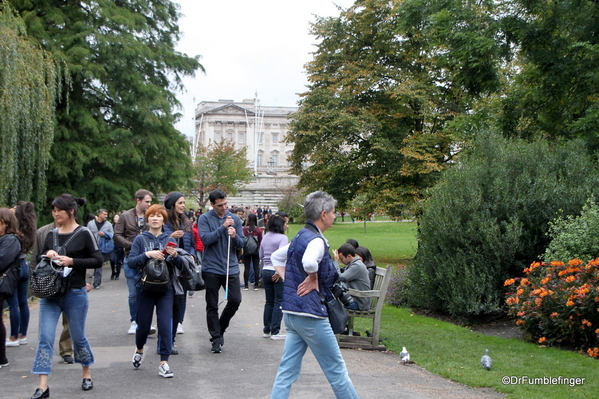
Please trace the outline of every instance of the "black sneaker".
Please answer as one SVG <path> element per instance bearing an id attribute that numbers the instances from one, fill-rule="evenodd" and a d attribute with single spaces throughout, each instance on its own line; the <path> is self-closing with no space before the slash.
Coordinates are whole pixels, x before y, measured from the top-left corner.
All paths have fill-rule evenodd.
<path id="1" fill-rule="evenodd" d="M 213 344 L 212 345 L 211 352 L 214 353 L 221 353 L 222 351 L 222 346 L 219 342 L 215 341 L 211 343 Z"/>
<path id="2" fill-rule="evenodd" d="M 63 362 L 67 364 L 72 364 L 74 363 L 74 359 L 72 355 L 67 355 L 63 356 Z"/>

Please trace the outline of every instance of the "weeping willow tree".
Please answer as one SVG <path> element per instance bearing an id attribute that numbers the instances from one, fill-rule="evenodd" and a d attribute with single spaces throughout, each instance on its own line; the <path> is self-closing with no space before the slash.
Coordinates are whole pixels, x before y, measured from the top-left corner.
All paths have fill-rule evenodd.
<path id="1" fill-rule="evenodd" d="M 49 52 L 42 49 L 35 40 L 27 36 L 24 23 L 7 1 L 0 0 L 0 205 L 12 205 L 18 200 L 27 200 L 40 204 L 45 199 L 46 183 L 46 173 L 54 134 L 54 122 L 55 102 L 60 93 L 61 83 L 61 69 Z"/>

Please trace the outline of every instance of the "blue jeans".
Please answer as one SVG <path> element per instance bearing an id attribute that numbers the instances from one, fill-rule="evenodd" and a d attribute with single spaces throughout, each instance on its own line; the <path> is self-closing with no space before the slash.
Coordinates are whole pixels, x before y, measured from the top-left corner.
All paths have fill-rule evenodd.
<path id="1" fill-rule="evenodd" d="M 287 333 L 283 353 L 271 394 L 271 399 L 280 399 L 289 397 L 291 386 L 299 378 L 303 357 L 308 347 L 310 348 L 333 389 L 336 399 L 355 399 L 359 397 L 349 376 L 335 336 L 327 319 L 319 319 L 305 316 L 301 316 L 285 313 L 284 317 Z"/>
<path id="2" fill-rule="evenodd" d="M 69 289 L 64 297 L 55 299 L 44 298 L 40 299 L 39 330 L 38 345 L 34 360 L 32 373 L 37 374 L 52 374 L 53 345 L 55 340 L 56 329 L 60 315 L 64 311 L 69 323 L 69 327 L 74 349 L 74 361 L 84 366 L 89 366 L 94 363 L 94 357 L 88 340 L 85 334 L 85 325 L 89 302 L 87 292 L 85 287 Z"/>
<path id="3" fill-rule="evenodd" d="M 263 319 L 264 326 L 263 331 L 265 333 L 275 335 L 279 333 L 281 325 L 282 315 L 281 305 L 283 297 L 284 283 L 282 279 L 277 282 L 272 282 L 272 277 L 276 272 L 272 270 L 262 270 L 262 277 L 265 293 L 265 301 Z"/>
<path id="4" fill-rule="evenodd" d="M 124 274 L 126 278 L 128 289 L 128 301 L 130 313 L 130 321 L 136 321 L 137 309 L 137 298 L 138 288 L 136 285 L 138 278 L 138 269 L 132 269 L 128 267 L 128 257 L 125 257 L 123 262 L 124 268 Z"/>
<path id="5" fill-rule="evenodd" d="M 13 296 L 7 300 L 10 312 L 11 336 L 16 339 L 21 335 L 22 337 L 26 337 L 30 318 L 30 314 L 27 297 L 29 277 L 29 267 L 25 259 L 21 259 L 20 266 L 20 278 L 16 289 Z"/>

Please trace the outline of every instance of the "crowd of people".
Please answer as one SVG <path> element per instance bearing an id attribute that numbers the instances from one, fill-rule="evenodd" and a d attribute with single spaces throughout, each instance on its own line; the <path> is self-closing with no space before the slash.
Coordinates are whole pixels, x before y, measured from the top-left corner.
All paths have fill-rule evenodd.
<path id="1" fill-rule="evenodd" d="M 13 296 L 7 300 L 10 314 L 10 335 L 6 333 L 5 323 L 0 323 L 0 367 L 9 366 L 6 349 L 26 344 L 29 315 L 27 297 L 30 273 L 45 255 L 58 266 L 69 270 L 69 288 L 63 296 L 40 299 L 40 328 L 32 372 L 38 375 L 38 385 L 31 399 L 50 398 L 49 378 L 52 368 L 55 336 L 59 319 L 62 315 L 59 355 L 65 363 L 79 363 L 82 368 L 82 391 L 94 389 L 90 367 L 94 362 L 94 355 L 85 331 L 90 290 L 102 288 L 102 265 L 110 263 L 110 280 L 119 280 L 122 270 L 128 287 L 129 334 L 134 335 L 133 368 L 141 368 L 149 335 L 158 333 L 157 352 L 160 357 L 158 374 L 166 379 L 175 376 L 168 363 L 169 356 L 178 354 L 176 336 L 182 334 L 187 299 L 194 291 L 187 292 L 181 282 L 191 274 L 182 258 L 189 257 L 201 267 L 205 288 L 206 316 L 211 352 L 217 354 L 223 351 L 225 333 L 242 300 L 241 290 L 264 288 L 263 338 L 285 341 L 283 355 L 272 393 L 273 398 L 288 398 L 292 383 L 298 378 L 303 355 L 309 346 L 330 382 L 336 397 L 352 398 L 357 396 L 348 374 L 321 300 L 332 298 L 335 285 L 362 290 L 370 290 L 375 265 L 370 252 L 352 239 L 330 254 L 328 243 L 322 234 L 334 223 L 336 201 L 323 191 L 310 194 L 305 201 L 306 225 L 290 242 L 286 234 L 290 220 L 284 212 L 274 212 L 268 207 L 229 207 L 226 193 L 217 189 L 209 194 L 209 211 L 186 209 L 184 193 L 170 192 L 161 204 L 152 204 L 154 194 L 141 188 L 135 194 L 135 207 L 113 215 L 111 224 L 107 209 L 100 209 L 79 225 L 78 209 L 87 203 L 85 199 L 63 194 L 52 201 L 53 223 L 37 229 L 33 203 L 21 201 L 12 209 L 0 208 L 0 274 L 10 267 L 19 267 L 19 281 Z M 366 298 L 356 298 L 350 303 L 343 303 L 350 309 L 368 309 Z M 152 282 L 159 268 L 166 277 L 160 284 Z M 225 308 L 219 312 L 221 287 L 224 291 Z M 245 267 L 242 282 L 240 263 Z M 155 315 L 157 326 L 151 325 Z M 4 302 L 0 296 L 0 310 Z M 282 328 L 283 319 L 287 332 Z"/>

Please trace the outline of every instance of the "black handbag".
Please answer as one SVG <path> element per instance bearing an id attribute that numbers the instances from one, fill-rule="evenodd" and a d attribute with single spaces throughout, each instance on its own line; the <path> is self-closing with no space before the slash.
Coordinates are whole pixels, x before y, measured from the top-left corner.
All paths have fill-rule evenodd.
<path id="1" fill-rule="evenodd" d="M 322 299 L 327 309 L 329 321 L 331 325 L 332 329 L 335 334 L 340 334 L 344 332 L 348 322 L 349 316 L 346 308 L 338 298 L 334 297 L 330 300 L 326 301 L 323 296 Z"/>
<path id="2" fill-rule="evenodd" d="M 18 256 L 15 261 L 0 275 L 0 297 L 4 300 L 11 298 L 14 294 L 20 278 L 20 261 Z"/>
<path id="3" fill-rule="evenodd" d="M 205 284 L 202 275 L 201 265 L 190 265 L 189 270 L 189 277 L 181 279 L 182 284 L 185 289 L 189 291 L 199 291 L 205 289 Z"/>
<path id="4" fill-rule="evenodd" d="M 65 267 L 55 264 L 51 259 L 43 255 L 41 260 L 31 274 L 30 285 L 33 295 L 39 298 L 60 298 L 66 294 L 70 286 L 70 279 L 71 273 L 65 274 Z M 66 247 L 82 229 L 80 225 L 75 230 L 71 236 L 63 246 L 59 248 L 58 241 L 58 228 L 52 231 L 54 242 L 53 250 L 62 255 L 66 255 Z"/>

